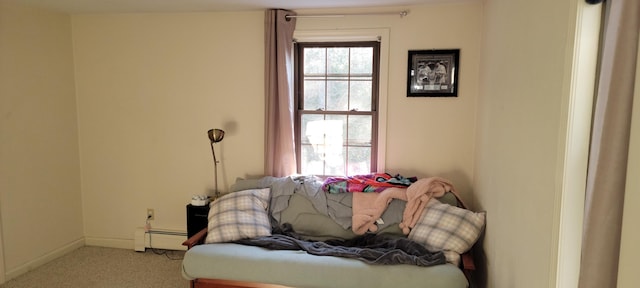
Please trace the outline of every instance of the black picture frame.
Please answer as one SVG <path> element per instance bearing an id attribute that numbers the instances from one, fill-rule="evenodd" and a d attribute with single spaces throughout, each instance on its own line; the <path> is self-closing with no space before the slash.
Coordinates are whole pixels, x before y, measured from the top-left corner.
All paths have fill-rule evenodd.
<path id="1" fill-rule="evenodd" d="M 408 50 L 407 83 L 407 97 L 458 97 L 458 83 L 459 65 L 460 49 L 451 49 L 435 50 Z"/>

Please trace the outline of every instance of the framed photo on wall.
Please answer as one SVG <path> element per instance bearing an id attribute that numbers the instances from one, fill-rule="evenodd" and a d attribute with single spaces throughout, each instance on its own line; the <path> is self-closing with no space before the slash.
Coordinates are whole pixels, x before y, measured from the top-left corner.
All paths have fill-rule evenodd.
<path id="1" fill-rule="evenodd" d="M 408 57 L 407 90 L 407 97 L 457 97 L 458 89 L 459 59 L 460 49 L 449 49 L 447 50 L 408 50 Z"/>

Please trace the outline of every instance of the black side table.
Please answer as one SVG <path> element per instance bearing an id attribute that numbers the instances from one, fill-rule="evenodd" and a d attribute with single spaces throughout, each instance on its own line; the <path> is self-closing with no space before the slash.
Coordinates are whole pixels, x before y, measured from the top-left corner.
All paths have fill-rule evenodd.
<path id="1" fill-rule="evenodd" d="M 195 206 L 191 204 L 186 205 L 187 217 L 187 235 L 189 238 L 197 233 L 208 226 L 208 214 L 210 209 L 209 205 L 199 206 Z"/>

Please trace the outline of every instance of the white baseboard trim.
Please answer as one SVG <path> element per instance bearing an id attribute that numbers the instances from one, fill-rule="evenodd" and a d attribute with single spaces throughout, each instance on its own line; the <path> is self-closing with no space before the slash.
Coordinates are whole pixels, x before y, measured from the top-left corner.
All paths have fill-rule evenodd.
<path id="1" fill-rule="evenodd" d="M 27 262 L 13 269 L 6 271 L 5 277 L 5 281 L 8 281 L 41 266 L 50 262 L 68 253 L 84 246 L 85 246 L 85 238 L 80 238 L 70 243 L 52 251 L 37 258 L 33 260 Z"/>
<path id="2" fill-rule="evenodd" d="M 86 246 L 108 247 L 109 248 L 131 249 L 134 245 L 134 241 L 131 239 L 123 239 L 103 238 L 89 237 L 85 237 Z"/>

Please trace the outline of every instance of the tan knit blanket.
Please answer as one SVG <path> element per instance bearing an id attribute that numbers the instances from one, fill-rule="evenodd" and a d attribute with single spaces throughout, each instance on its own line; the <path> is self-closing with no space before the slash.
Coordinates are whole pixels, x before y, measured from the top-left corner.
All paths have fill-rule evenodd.
<path id="1" fill-rule="evenodd" d="M 353 193 L 352 214 L 352 230 L 356 235 L 361 235 L 369 231 L 376 232 L 377 228 L 376 222 L 384 212 L 389 204 L 394 199 L 398 199 L 407 201 L 403 214 L 403 220 L 399 225 L 405 235 L 414 227 L 422 214 L 428 201 L 434 197 L 441 197 L 447 192 L 451 191 L 455 193 L 454 188 L 450 181 L 439 177 L 431 177 L 420 179 L 413 183 L 407 188 L 389 188 L 377 193 Z"/>

